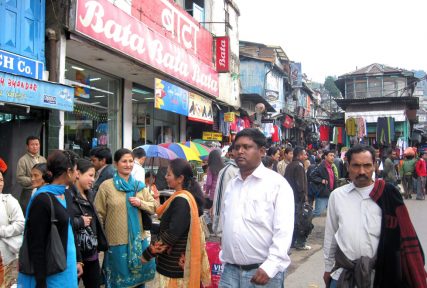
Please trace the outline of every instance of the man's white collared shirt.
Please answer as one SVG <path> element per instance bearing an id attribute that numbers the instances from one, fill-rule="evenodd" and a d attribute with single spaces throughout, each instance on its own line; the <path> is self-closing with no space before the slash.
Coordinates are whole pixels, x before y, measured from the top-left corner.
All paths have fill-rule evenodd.
<path id="1" fill-rule="evenodd" d="M 262 263 L 261 267 L 267 274 L 271 278 L 288 267 L 291 262 L 287 252 L 291 244 L 294 225 L 294 198 L 292 189 L 284 177 L 272 170 L 268 169 L 261 163 L 252 174 L 243 180 L 239 171 L 236 177 L 230 181 L 224 193 L 224 203 L 222 215 L 223 231 L 221 243 L 222 247 L 220 258 L 223 263 L 245 265 Z"/>
<path id="2" fill-rule="evenodd" d="M 145 183 L 145 170 L 139 162 L 135 160 L 134 163 L 134 165 L 131 174 L 134 179 L 142 182 Z"/>
<path id="3" fill-rule="evenodd" d="M 382 212 L 380 207 L 371 199 L 369 195 L 375 184 L 362 188 L 356 188 L 352 182 L 335 190 L 331 194 L 329 198 L 325 231 L 324 246 L 325 271 L 329 272 L 333 269 L 335 261 L 335 255 L 338 245 L 345 256 L 351 260 L 356 260 L 363 256 L 373 258 L 376 254 L 378 246 L 381 229 Z M 338 280 L 342 270 L 343 269 L 339 269 L 332 274 L 333 279 Z"/>

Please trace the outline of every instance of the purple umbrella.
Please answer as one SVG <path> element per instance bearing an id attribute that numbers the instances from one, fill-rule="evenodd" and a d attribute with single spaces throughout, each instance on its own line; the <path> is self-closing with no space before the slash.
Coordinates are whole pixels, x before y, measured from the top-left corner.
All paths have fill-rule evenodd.
<path id="1" fill-rule="evenodd" d="M 142 148 L 145 150 L 147 159 L 148 158 L 161 158 L 169 160 L 173 160 L 179 157 L 172 151 L 168 149 L 161 146 L 155 145 L 143 145 L 136 148 Z"/>

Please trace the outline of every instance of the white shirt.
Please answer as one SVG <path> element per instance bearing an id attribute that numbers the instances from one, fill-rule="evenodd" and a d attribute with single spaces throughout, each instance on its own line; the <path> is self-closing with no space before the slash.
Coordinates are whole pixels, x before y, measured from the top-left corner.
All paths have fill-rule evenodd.
<path id="1" fill-rule="evenodd" d="M 133 169 L 131 173 L 131 174 L 134 179 L 142 182 L 145 183 L 145 170 L 140 163 L 136 160 L 135 159 Z"/>
<path id="2" fill-rule="evenodd" d="M 324 244 L 325 272 L 329 272 L 333 269 L 335 262 L 335 255 L 338 245 L 347 258 L 351 260 L 356 260 L 363 256 L 374 257 L 377 251 L 379 240 L 381 227 L 382 213 L 381 209 L 369 196 L 375 184 L 362 188 L 356 188 L 352 182 L 335 190 L 331 194 L 329 198 L 328 209 L 326 221 Z M 343 269 L 339 269 L 332 274 L 333 279 L 338 280 L 342 270 Z"/>
<path id="3" fill-rule="evenodd" d="M 245 265 L 262 263 L 261 267 L 271 279 L 279 272 L 285 271 L 291 262 L 287 252 L 291 243 L 294 224 L 294 199 L 292 189 L 284 177 L 266 167 L 262 163 L 243 181 L 239 170 L 235 178 L 230 181 L 224 193 L 224 204 L 221 219 L 223 227 L 222 242 L 222 249 L 220 253 L 220 260 L 225 263 Z"/>

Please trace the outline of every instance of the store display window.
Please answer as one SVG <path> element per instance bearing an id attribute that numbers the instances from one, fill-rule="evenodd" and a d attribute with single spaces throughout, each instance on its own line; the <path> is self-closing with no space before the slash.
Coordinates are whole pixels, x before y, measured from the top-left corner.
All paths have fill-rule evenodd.
<path id="1" fill-rule="evenodd" d="M 134 148 L 145 144 L 152 144 L 169 143 L 179 141 L 179 115 L 175 113 L 154 108 L 154 92 L 153 90 L 140 85 L 134 84 L 132 91 L 133 116 L 132 131 L 132 144 Z"/>
<path id="2" fill-rule="evenodd" d="M 65 76 L 67 84 L 75 87 L 75 91 L 74 112 L 65 112 L 64 121 L 65 130 L 64 133 L 64 138 L 65 149 L 69 149 L 74 151 L 81 156 L 89 156 L 89 151 L 93 148 L 100 146 L 107 147 L 114 151 L 118 149 L 120 136 L 118 121 L 120 117 L 119 101 L 121 80 L 120 80 L 95 69 L 70 59 L 67 59 Z"/>

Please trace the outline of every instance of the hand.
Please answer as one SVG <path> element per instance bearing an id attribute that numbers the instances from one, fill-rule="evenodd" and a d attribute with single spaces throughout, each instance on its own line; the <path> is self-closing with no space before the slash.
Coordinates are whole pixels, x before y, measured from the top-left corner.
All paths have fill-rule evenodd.
<path id="1" fill-rule="evenodd" d="M 148 263 L 149 261 L 144 258 L 144 256 L 141 256 L 141 262 L 144 264 Z"/>
<path id="2" fill-rule="evenodd" d="M 322 179 L 322 184 L 325 184 L 326 185 L 328 181 L 326 179 Z"/>
<path id="3" fill-rule="evenodd" d="M 77 263 L 77 276 L 80 277 L 82 276 L 83 272 L 83 268 L 82 263 Z"/>
<path id="4" fill-rule="evenodd" d="M 269 277 L 266 273 L 262 268 L 258 268 L 256 271 L 255 275 L 252 277 L 251 282 L 252 283 L 258 285 L 265 285 L 269 282 L 270 278 Z"/>
<path id="5" fill-rule="evenodd" d="M 179 259 L 178 265 L 179 265 L 182 270 L 184 270 L 185 264 L 185 255 L 186 254 L 182 253 Z"/>
<path id="6" fill-rule="evenodd" d="M 155 243 L 150 245 L 149 248 L 151 254 L 157 254 L 162 253 L 169 250 L 170 249 L 169 245 L 161 243 L 162 242 L 155 242 Z"/>
<path id="7" fill-rule="evenodd" d="M 84 227 L 88 227 L 90 225 L 92 218 L 91 216 L 86 216 L 82 215 L 81 217 L 82 217 L 84 223 Z"/>
<path id="8" fill-rule="evenodd" d="M 324 272 L 323 278 L 326 286 L 328 286 L 331 280 L 331 272 Z"/>
<path id="9" fill-rule="evenodd" d="M 142 202 L 142 200 L 136 197 L 129 197 L 129 202 L 130 202 L 132 206 L 136 207 L 140 207 Z"/>

